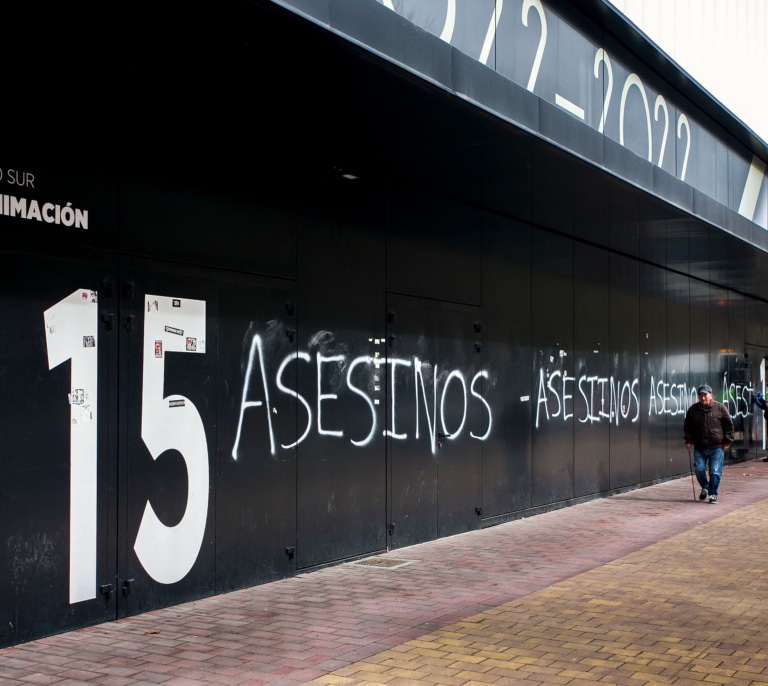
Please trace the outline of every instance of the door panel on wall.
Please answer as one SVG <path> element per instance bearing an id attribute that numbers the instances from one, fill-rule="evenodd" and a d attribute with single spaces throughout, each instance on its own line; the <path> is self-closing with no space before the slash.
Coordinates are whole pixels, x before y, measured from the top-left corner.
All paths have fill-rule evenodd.
<path id="1" fill-rule="evenodd" d="M 488 215 L 484 225 L 483 310 L 483 370 L 489 375 L 484 381 L 485 396 L 493 415 L 483 414 L 483 433 L 490 422 L 491 432 L 482 445 L 482 515 L 484 519 L 527 508 L 531 506 L 531 367 L 530 362 L 531 272 L 530 262 L 531 226 Z"/>
<path id="2" fill-rule="evenodd" d="M 693 390 L 690 402 L 697 403 L 695 388 L 704 383 L 710 384 L 715 391 L 717 385 L 711 377 L 711 370 L 715 368 L 716 362 L 711 355 L 711 330 L 710 285 L 690 278 L 689 287 L 689 299 L 690 371 L 689 383 Z"/>
<path id="3" fill-rule="evenodd" d="M 712 386 L 714 399 L 727 404 L 728 399 L 728 389 L 730 370 L 734 360 L 729 341 L 729 292 L 710 283 L 709 291 L 710 305 L 710 341 L 709 346 L 712 365 L 706 382 Z M 734 407 L 732 405 L 730 409 L 733 414 Z M 743 326 L 742 328 L 742 342 L 743 340 Z M 743 356 L 743 351 L 739 354 Z"/>
<path id="4" fill-rule="evenodd" d="M 534 231 L 532 246 L 532 338 L 533 392 L 531 396 L 533 415 L 532 458 L 532 502 L 534 506 L 561 501 L 573 497 L 574 439 L 573 416 L 573 377 L 574 369 L 573 346 L 573 243 L 568 239 L 541 231 Z"/>
<path id="5" fill-rule="evenodd" d="M 669 475 L 680 474 L 690 470 L 691 464 L 683 445 L 683 425 L 686 412 L 690 402 L 690 389 L 689 372 L 690 368 L 689 337 L 690 316 L 689 303 L 689 285 L 691 281 L 688 277 L 668 271 L 666 275 L 666 346 L 667 352 L 666 363 L 669 392 L 667 400 L 667 418 L 668 470 Z"/>
<path id="6" fill-rule="evenodd" d="M 765 456 L 766 452 L 766 413 L 751 403 L 752 394 L 761 393 L 764 397 L 768 388 L 768 346 L 746 345 L 746 352 L 749 363 L 747 367 L 748 382 L 752 391 L 749 395 L 750 401 L 750 413 L 745 420 L 745 459 L 753 459 Z"/>
<path id="7" fill-rule="evenodd" d="M 431 193 L 393 186 L 388 207 L 387 260 L 387 290 L 430 298 L 479 305 L 481 301 L 481 241 L 477 226 L 480 216 L 475 208 Z"/>
<path id="8" fill-rule="evenodd" d="M 723 387 L 725 397 L 724 402 L 728 408 L 733 420 L 735 433 L 734 441 L 728 452 L 728 457 L 738 462 L 749 458 L 749 435 L 751 428 L 751 418 L 750 371 L 749 366 L 750 356 L 746 354 L 746 299 L 739 293 L 727 292 L 727 321 L 728 339 L 727 352 L 723 354 L 726 359 L 721 366 L 725 368 Z"/>
<path id="9" fill-rule="evenodd" d="M 173 273 L 172 267 L 159 267 L 165 271 L 144 270 L 139 263 L 125 263 L 121 283 L 121 324 L 127 355 L 121 358 L 121 396 L 126 402 L 121 414 L 122 431 L 120 487 L 121 521 L 118 557 L 125 614 L 133 614 L 214 593 L 215 569 L 213 494 L 216 435 L 217 339 L 217 296 L 216 281 Z"/>
<path id="10" fill-rule="evenodd" d="M 116 265 L 101 256 L 90 261 L 81 253 L 77 261 L 6 254 L 0 274 L 0 323 L 5 334 L 0 375 L 3 391 L 0 398 L 3 444 L 0 457 L 3 479 L 0 506 L 0 618 L 0 647 L 116 618 L 116 594 L 107 592 L 115 577 L 115 545 L 114 456 L 109 447 L 116 426 L 109 408 L 115 403 L 115 379 L 112 373 L 117 349 L 116 333 L 108 316 L 114 311 L 113 285 Z"/>
<path id="11" fill-rule="evenodd" d="M 745 350 L 748 355 L 746 362 L 748 378 L 754 391 L 765 395 L 768 385 L 768 304 L 749 298 L 745 301 L 745 334 L 746 346 Z M 753 405 L 750 405 L 750 412 L 746 434 L 748 453 L 748 458 L 764 458 L 766 454 L 766 428 L 765 414 Z"/>
<path id="12" fill-rule="evenodd" d="M 610 451 L 609 447 L 610 421 L 608 414 L 609 397 L 606 390 L 610 375 L 609 295 L 609 255 L 606 251 L 575 242 L 574 247 L 574 348 L 573 383 L 574 417 L 574 497 L 602 492 L 609 488 L 610 468 Z"/>
<path id="13" fill-rule="evenodd" d="M 478 383 L 482 378 L 478 308 L 390 294 L 388 298 L 387 359 L 387 426 L 390 481 L 390 503 L 391 547 L 397 548 L 478 528 L 480 513 L 480 458 L 482 431 L 482 413 L 488 411 Z"/>
<path id="14" fill-rule="evenodd" d="M 659 268 L 650 265 L 640 264 L 640 339 L 640 372 L 638 394 L 642 406 L 649 408 L 639 415 L 641 462 L 641 481 L 649 481 L 665 477 L 667 473 L 667 423 L 670 387 L 667 377 L 666 361 L 667 357 L 666 306 L 666 273 Z M 679 450 L 679 443 L 673 447 Z"/>
<path id="15" fill-rule="evenodd" d="M 298 390 L 310 409 L 299 406 L 299 430 L 302 440 L 297 446 L 296 497 L 296 565 L 300 569 L 386 550 L 386 441 L 384 435 L 385 385 L 383 363 L 385 348 L 386 185 L 376 182 L 374 173 L 363 173 L 356 179 L 309 170 L 301 177 L 299 213 L 298 289 L 301 308 L 298 341 L 302 360 L 296 363 Z"/>
<path id="16" fill-rule="evenodd" d="M 219 282 L 217 455 L 216 504 L 216 592 L 286 577 L 295 572 L 295 510 L 297 370 L 296 297 L 292 282 L 248 279 L 237 283 Z"/>
<path id="17" fill-rule="evenodd" d="M 640 413 L 639 364 L 639 262 L 612 253 L 610 260 L 611 266 L 610 312 L 611 368 L 612 387 L 611 391 L 610 472 L 610 488 L 617 488 L 639 482 L 641 469 L 640 450 L 640 429 L 638 425 Z"/>

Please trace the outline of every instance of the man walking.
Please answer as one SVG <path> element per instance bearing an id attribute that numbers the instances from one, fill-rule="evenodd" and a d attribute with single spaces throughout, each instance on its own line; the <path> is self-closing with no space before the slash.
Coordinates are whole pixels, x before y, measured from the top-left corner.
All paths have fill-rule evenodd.
<path id="1" fill-rule="evenodd" d="M 684 422 L 684 439 L 686 448 L 689 452 L 692 444 L 694 448 L 694 471 L 701 488 L 699 499 L 704 502 L 709 496 L 709 503 L 716 504 L 724 459 L 724 450 L 728 449 L 734 438 L 734 428 L 732 419 L 726 406 L 714 400 L 711 387 L 705 383 L 697 388 L 699 401 L 689 407 Z"/>

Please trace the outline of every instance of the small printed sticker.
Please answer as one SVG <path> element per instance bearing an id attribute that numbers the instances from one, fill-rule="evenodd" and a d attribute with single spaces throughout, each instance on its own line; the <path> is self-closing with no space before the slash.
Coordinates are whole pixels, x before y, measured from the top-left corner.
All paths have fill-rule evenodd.
<path id="1" fill-rule="evenodd" d="M 181 306 L 181 300 L 179 299 L 172 299 L 172 307 L 176 308 L 180 308 Z"/>
<path id="2" fill-rule="evenodd" d="M 95 348 L 96 346 L 95 336 L 87 335 L 83 337 L 83 347 L 88 348 Z"/>
<path id="3" fill-rule="evenodd" d="M 169 407 L 181 407 L 185 405 L 185 400 L 183 399 L 176 399 L 174 400 L 169 400 Z"/>
<path id="4" fill-rule="evenodd" d="M 155 357 L 158 358 L 162 358 L 163 356 L 163 344 L 162 340 L 155 340 Z"/>
<path id="5" fill-rule="evenodd" d="M 83 405 L 88 397 L 88 393 L 83 389 L 73 389 L 71 393 L 68 396 L 69 404 L 78 405 Z"/>
<path id="6" fill-rule="evenodd" d="M 197 338 L 187 337 L 186 340 L 186 350 L 189 351 L 197 351 Z"/>
<path id="7" fill-rule="evenodd" d="M 182 329 L 174 328 L 176 327 L 165 326 L 164 329 L 167 332 L 175 334 L 180 336 L 184 336 L 184 332 Z"/>

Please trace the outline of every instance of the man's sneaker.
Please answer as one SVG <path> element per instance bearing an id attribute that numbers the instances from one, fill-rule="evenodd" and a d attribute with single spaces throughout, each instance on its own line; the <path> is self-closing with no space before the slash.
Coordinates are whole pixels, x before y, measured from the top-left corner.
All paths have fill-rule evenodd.
<path id="1" fill-rule="evenodd" d="M 709 498 L 709 503 L 712 504 L 717 504 L 717 495 L 711 495 Z"/>
<path id="2" fill-rule="evenodd" d="M 708 490 L 705 488 L 703 488 L 700 493 L 699 500 L 703 501 L 707 499 L 708 495 Z"/>

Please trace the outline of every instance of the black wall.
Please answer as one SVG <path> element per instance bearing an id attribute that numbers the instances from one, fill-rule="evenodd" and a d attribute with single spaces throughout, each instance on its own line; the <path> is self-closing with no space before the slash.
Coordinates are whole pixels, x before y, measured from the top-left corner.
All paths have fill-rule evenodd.
<path id="1" fill-rule="evenodd" d="M 3 447 L 0 453 L 0 644 L 5 645 L 295 574 L 305 570 L 464 531 L 687 472 L 681 425 L 692 387 L 706 380 L 729 402 L 743 430 L 731 457 L 744 460 L 762 454 L 761 417 L 754 418 L 741 388 L 760 383 L 758 356 L 768 349 L 764 279 L 736 279 L 724 253 L 751 273 L 766 274 L 764 254 L 519 129 L 512 127 L 267 3 L 224 4 L 213 18 L 185 15 L 188 26 L 144 24 L 140 11 L 130 18 L 129 44 L 103 54 L 117 68 L 105 87 L 91 71 L 78 71 L 87 113 L 32 97 L 4 125 L 15 133 L 2 163 L 2 194 L 88 210 L 88 229 L 1 215 L 0 320 L 7 335 L 0 365 Z M 33 116 L 45 110 L 57 121 L 53 132 L 38 136 Z M 27 186 L 9 185 L 10 168 L 35 175 Z M 58 362 L 48 360 L 64 333 L 70 337 Z M 69 445 L 72 435 L 95 440 L 87 450 Z"/>

